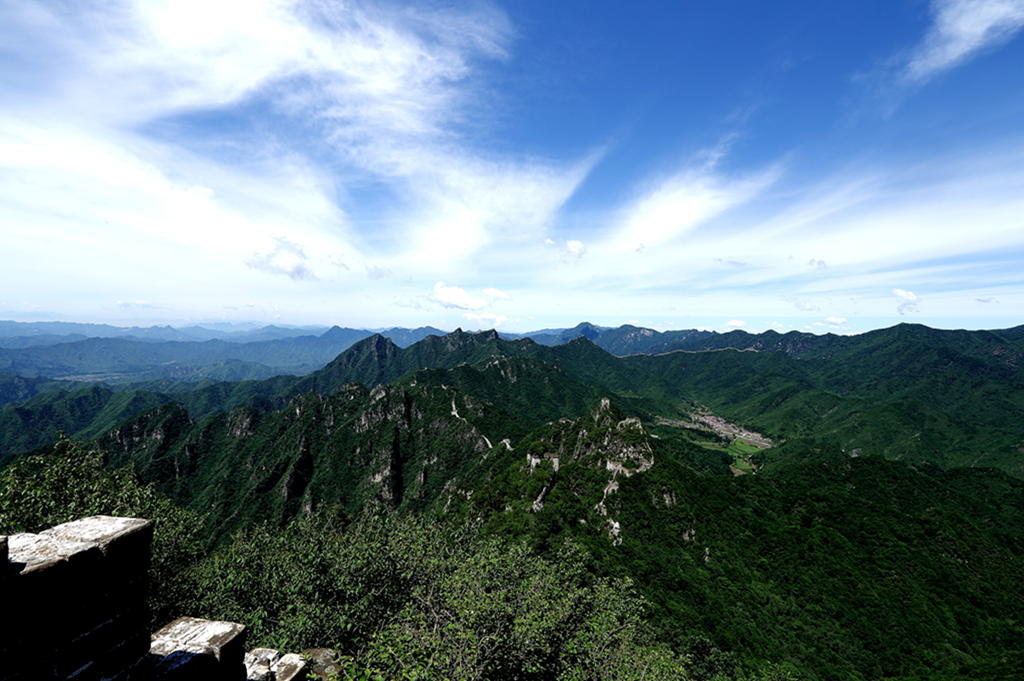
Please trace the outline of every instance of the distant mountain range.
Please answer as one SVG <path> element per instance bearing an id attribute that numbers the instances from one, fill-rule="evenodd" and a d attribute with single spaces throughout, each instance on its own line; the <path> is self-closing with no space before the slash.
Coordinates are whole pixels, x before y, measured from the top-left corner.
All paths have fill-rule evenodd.
<path id="1" fill-rule="evenodd" d="M 109 384 L 164 382 L 159 388 L 175 390 L 169 384 L 179 382 L 258 380 L 282 374 L 304 375 L 324 366 L 353 344 L 376 333 L 391 340 L 400 347 L 408 347 L 429 336 L 443 336 L 446 332 L 431 326 L 412 329 L 397 327 L 375 331 L 335 326 L 312 333 L 309 328 L 268 326 L 229 333 L 196 326 L 177 329 L 167 326 L 129 328 L 58 322 L 0 322 L 0 371 L 28 378 L 102 382 Z M 499 333 L 506 340 L 528 338 L 541 345 L 554 346 L 582 337 L 613 355 L 656 354 L 682 350 L 697 351 L 726 348 L 780 351 L 800 358 L 825 354 L 842 345 L 844 337 L 833 334 L 818 335 L 794 331 L 783 334 L 772 331 L 756 334 L 738 330 L 725 333 L 697 330 L 658 331 L 635 326 L 601 327 L 585 322 L 568 329 L 545 329 L 521 334 Z M 1024 326 L 997 332 L 1006 339 L 1024 337 Z"/>
<path id="2" fill-rule="evenodd" d="M 83 325 L 54 322 L 23 324 L 15 322 L 0 322 L 0 331 L 9 333 L 38 331 L 0 338 L 0 370 L 21 376 L 118 383 L 164 380 L 179 381 L 260 379 L 285 373 L 304 374 L 319 368 L 357 341 L 373 335 L 371 331 L 334 326 L 314 335 L 303 329 L 268 326 L 246 332 L 198 340 L 209 330 L 196 327 L 181 329 L 158 327 L 122 329 L 100 325 Z M 405 347 L 429 335 L 443 335 L 443 331 L 428 326 L 416 329 L 393 328 L 381 332 Z M 85 338 L 80 333 L 56 335 L 50 332 L 71 329 L 101 334 Z"/>
<path id="3" fill-rule="evenodd" d="M 529 338 L 505 339 L 495 332 L 428 335 L 404 349 L 381 333 L 353 342 L 349 331 L 335 328 L 318 337 L 236 344 L 214 341 L 199 343 L 140 343 L 116 338 L 16 351 L 20 353 L 61 351 L 62 368 L 78 362 L 116 373 L 167 361 L 183 346 L 206 352 L 205 361 L 221 361 L 226 372 L 243 369 L 215 355 L 231 348 L 248 349 L 265 359 L 272 349 L 283 359 L 331 353 L 334 346 L 346 348 L 312 373 L 240 381 L 207 379 L 198 383 L 162 380 L 77 390 L 78 383 L 5 375 L 0 378 L 0 399 L 17 404 L 0 411 L 0 455 L 46 443 L 55 429 L 92 436 L 130 416 L 133 406 L 179 402 L 194 419 L 248 405 L 277 410 L 295 396 L 311 392 L 328 396 L 345 384 L 360 383 L 369 388 L 414 377 L 419 382 L 457 387 L 495 404 L 503 404 L 520 419 L 532 415 L 532 426 L 556 416 L 576 416 L 599 396 L 612 396 L 621 407 L 657 425 L 685 423 L 700 430 L 699 413 L 703 408 L 782 443 L 820 438 L 853 452 L 950 465 L 990 465 L 1024 476 L 1024 345 L 1020 328 L 1003 331 L 942 331 L 919 325 L 906 324 L 854 336 L 733 332 L 675 338 L 688 348 L 651 354 L 612 355 L 582 335 L 558 346 L 545 346 Z M 635 337 L 638 330 L 621 327 L 599 335 L 610 341 Z M 500 440 L 524 431 L 487 433 Z M 148 395 L 140 401 L 126 399 L 125 394 Z M 498 379 L 502 371 L 524 380 Z"/>
<path id="4" fill-rule="evenodd" d="M 65 337 L 76 339 L 91 338 L 133 338 L 139 340 L 174 341 L 200 341 L 216 339 L 245 342 L 253 340 L 267 340 L 304 335 L 318 335 L 327 330 L 329 326 L 305 326 L 301 327 L 219 324 L 214 328 L 197 325 L 174 327 L 167 325 L 121 327 L 107 324 L 100 324 L 56 321 L 44 322 L 19 322 L 0 319 L 0 341 L 5 343 L 14 338 L 34 338 L 50 340 Z"/>

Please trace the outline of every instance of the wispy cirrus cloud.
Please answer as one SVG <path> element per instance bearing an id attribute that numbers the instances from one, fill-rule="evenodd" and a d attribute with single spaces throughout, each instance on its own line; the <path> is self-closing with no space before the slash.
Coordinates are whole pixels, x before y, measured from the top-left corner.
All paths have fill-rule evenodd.
<path id="1" fill-rule="evenodd" d="M 933 21 L 922 41 L 912 50 L 905 64 L 903 75 L 910 82 L 921 82 L 929 79 L 968 60 L 985 49 L 997 46 L 1011 39 L 1024 25 L 1024 0 L 933 0 L 931 9 Z"/>
<path id="2" fill-rule="evenodd" d="M 46 259 L 38 233 L 69 244 L 88 231 L 78 256 L 107 272 L 163 272 L 152 284 L 194 289 L 198 300 L 203 283 L 180 266 L 182 254 L 224 281 L 223 289 L 278 291 L 272 279 L 258 283 L 254 278 L 284 274 L 296 283 L 319 280 L 325 294 L 369 285 L 357 272 L 364 268 L 371 279 L 396 270 L 433 278 L 456 271 L 483 249 L 538 237 L 597 160 L 593 155 L 564 162 L 490 151 L 470 138 L 488 128 L 493 100 L 478 72 L 483 64 L 505 60 L 516 35 L 504 12 L 483 1 L 461 7 L 318 1 L 227 0 L 223 2 L 122 0 L 99 4 L 28 1 L 0 6 L 0 39 L 18 59 L 0 62 L 0 75 L 10 96 L 0 108 L 0 222 L 16 226 L 4 237 L 4 250 L 26 263 Z M 394 199 L 355 220 L 349 210 L 350 182 L 357 192 L 370 184 L 382 187 Z M 214 136 L 199 121 L 210 116 L 255 116 L 255 125 L 221 125 Z M 105 279 L 84 266 L 67 273 L 103 288 Z"/>
<path id="3" fill-rule="evenodd" d="M 726 178 L 706 168 L 687 169 L 660 182 L 626 209 L 622 222 L 616 229 L 607 245 L 621 252 L 640 251 L 650 247 L 658 247 L 678 239 L 734 206 L 746 203 L 769 186 L 779 177 L 780 169 L 775 167 L 748 177 Z M 716 154 L 716 160 L 721 158 L 723 151 Z"/>

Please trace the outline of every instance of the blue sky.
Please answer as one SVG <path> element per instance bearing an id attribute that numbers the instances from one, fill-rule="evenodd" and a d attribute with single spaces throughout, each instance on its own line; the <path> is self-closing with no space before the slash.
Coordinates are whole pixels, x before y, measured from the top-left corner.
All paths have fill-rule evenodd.
<path id="1" fill-rule="evenodd" d="M 90 3 L 23 0 L 0 7 L 0 317 L 142 323 L 227 320 L 376 327 L 395 325 L 509 329 L 632 322 L 657 328 L 778 329 L 853 332 L 909 320 L 943 327 L 994 328 L 1024 322 L 1024 0 L 904 0 L 832 2 L 415 2 L 279 2 L 268 0 L 119 0 Z"/>

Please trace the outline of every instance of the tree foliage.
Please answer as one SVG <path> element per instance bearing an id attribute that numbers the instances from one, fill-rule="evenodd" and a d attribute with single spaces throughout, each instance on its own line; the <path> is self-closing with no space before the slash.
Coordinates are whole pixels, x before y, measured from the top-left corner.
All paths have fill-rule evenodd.
<path id="1" fill-rule="evenodd" d="M 344 675 L 348 679 L 584 679 L 680 678 L 684 671 L 682 659 L 654 641 L 645 622 L 645 605 L 627 579 L 595 578 L 584 551 L 569 543 L 551 557 L 539 557 L 521 543 L 483 536 L 474 524 L 450 525 L 429 519 L 381 512 L 366 515 L 347 527 L 325 514 L 297 521 L 281 531 L 261 526 L 244 532 L 202 566 L 194 608 L 207 616 L 239 620 L 251 627 L 253 639 L 288 650 L 329 643 L 347 654 Z"/>
<path id="2" fill-rule="evenodd" d="M 191 570 L 205 552 L 199 532 L 203 519 L 196 514 L 178 507 L 151 487 L 140 483 L 128 467 L 112 470 L 105 467 L 102 455 L 83 444 L 61 437 L 50 451 L 23 458 L 0 471 L 0 534 L 35 532 L 82 517 L 101 514 L 151 519 L 155 522 L 149 585 L 149 603 L 153 625 L 161 624 L 180 614 L 180 604 L 194 589 Z"/>

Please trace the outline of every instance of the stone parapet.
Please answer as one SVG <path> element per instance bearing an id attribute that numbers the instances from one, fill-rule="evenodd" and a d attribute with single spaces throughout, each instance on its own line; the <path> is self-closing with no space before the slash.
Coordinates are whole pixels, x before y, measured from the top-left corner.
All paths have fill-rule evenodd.
<path id="1" fill-rule="evenodd" d="M 7 539 L 6 581 L 3 586 L 10 628 L 3 643 L 10 646 L 13 655 L 3 656 L 10 662 L 5 672 L 12 679 L 73 679 L 87 681 L 123 677 L 124 671 L 144 655 L 148 647 L 146 592 L 152 525 L 148 520 L 95 516 L 57 526 L 37 534 L 14 534 Z"/>
<path id="2" fill-rule="evenodd" d="M 305 677 L 306 664 L 301 656 L 268 649 L 256 649 L 246 656 L 246 628 L 240 624 L 181 617 L 149 636 L 149 612 L 146 603 L 153 525 L 149 520 L 94 515 L 42 531 L 0 537 L 0 681 L 245 681 L 252 677 L 264 681 L 297 681 Z"/>

